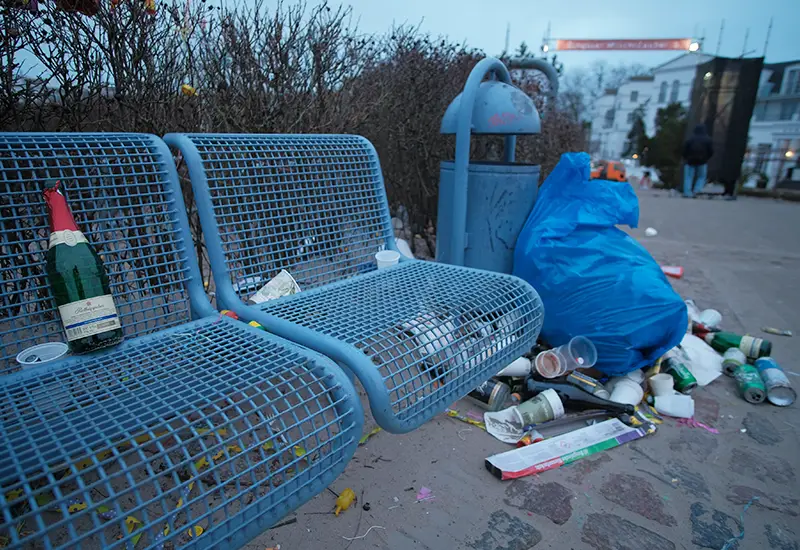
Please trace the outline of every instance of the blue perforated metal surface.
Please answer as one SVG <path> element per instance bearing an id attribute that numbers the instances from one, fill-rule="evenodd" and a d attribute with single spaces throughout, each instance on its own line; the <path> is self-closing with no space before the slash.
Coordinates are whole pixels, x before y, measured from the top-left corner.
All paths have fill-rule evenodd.
<path id="1" fill-rule="evenodd" d="M 385 199 L 379 163 L 369 142 L 358 136 L 312 136 L 208 135 L 191 135 L 194 157 L 202 161 L 209 194 L 219 214 L 216 227 L 225 248 L 225 266 L 237 287 L 238 296 L 245 299 L 264 284 L 258 284 L 265 275 L 287 269 L 303 289 L 316 287 L 363 272 L 375 269 L 374 254 L 392 233 L 389 217 L 384 209 Z"/>
<path id="2" fill-rule="evenodd" d="M 0 385 L 0 545 L 17 548 L 180 547 L 238 547 L 319 492 L 342 471 L 355 450 L 363 422 L 363 412 L 353 386 L 342 371 L 325 358 L 216 313 L 205 298 L 194 257 L 186 253 L 191 239 L 175 170 L 165 144 L 154 136 L 115 134 L 0 134 L 0 334 L 3 346 Z M 47 228 L 40 192 L 41 180 L 59 177 L 79 225 L 104 260 L 127 339 L 117 347 L 21 370 L 14 362 L 15 351 L 44 340 L 65 340 L 44 274 Z M 205 531 L 197 537 L 188 534 L 196 525 Z"/>
<path id="3" fill-rule="evenodd" d="M 0 419 L 0 471 L 2 523 L 0 534 L 12 547 L 117 548 L 149 548 L 159 544 L 238 547 L 334 480 L 356 448 L 360 434 L 361 412 L 334 377 L 312 364 L 300 351 L 264 338 L 241 323 L 225 318 L 205 320 L 174 328 L 149 339 L 128 341 L 113 351 L 61 362 L 47 372 L 0 383 L 3 408 Z M 197 525 L 206 531 L 193 541 L 187 531 Z"/>
<path id="4" fill-rule="evenodd" d="M 388 392 L 389 413 L 405 426 L 419 425 L 526 352 L 535 344 L 543 319 L 543 311 L 537 296 L 521 280 L 453 266 L 428 262 L 406 262 L 401 265 L 354 278 L 331 286 L 322 291 L 313 291 L 261 304 L 259 311 L 334 338 L 352 346 L 369 359 L 371 371 L 378 375 L 384 392 Z"/>
<path id="5" fill-rule="evenodd" d="M 395 248 L 377 155 L 367 140 L 354 136 L 214 135 L 168 135 L 164 140 L 181 151 L 188 168 L 216 282 L 218 304 L 266 326 L 270 331 L 325 353 L 353 369 L 368 393 L 374 417 L 387 431 L 404 432 L 414 429 L 535 345 L 542 323 L 543 311 L 539 295 L 525 282 L 510 276 L 431 263 L 409 262 L 375 272 L 374 254 L 383 246 Z M 289 271 L 301 286 L 301 293 L 249 308 L 242 303 L 282 269 Z"/>
<path id="6" fill-rule="evenodd" d="M 104 260 L 126 337 L 134 337 L 190 320 L 190 302 L 184 290 L 188 277 L 188 267 L 178 252 L 187 246 L 173 229 L 177 206 L 167 186 L 171 160 L 163 155 L 163 142 L 152 136 L 120 134 L 0 134 L 0 313 L 0 376 L 16 369 L 15 355 L 30 346 L 50 340 L 64 341 L 62 326 L 43 270 L 50 229 L 41 187 L 46 180 L 59 179 L 80 229 L 91 238 L 91 244 Z"/>

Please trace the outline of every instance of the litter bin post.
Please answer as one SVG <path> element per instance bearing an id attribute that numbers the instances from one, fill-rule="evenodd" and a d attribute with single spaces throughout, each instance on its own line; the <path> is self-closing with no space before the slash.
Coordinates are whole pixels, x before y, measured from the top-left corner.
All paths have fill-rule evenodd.
<path id="1" fill-rule="evenodd" d="M 456 135 L 455 160 L 441 163 L 437 234 L 437 261 L 510 273 L 513 262 L 513 250 L 517 236 L 535 201 L 538 188 L 539 166 L 515 164 L 516 135 L 535 134 L 541 132 L 541 121 L 531 98 L 512 85 L 509 71 L 503 63 L 491 57 L 480 61 L 472 70 L 462 92 L 450 104 L 442 120 L 441 133 Z M 503 135 L 505 148 L 502 162 L 470 162 L 470 142 L 472 134 Z M 483 81 L 487 74 L 492 74 L 495 79 Z M 550 72 L 542 70 L 549 78 L 553 78 Z"/>

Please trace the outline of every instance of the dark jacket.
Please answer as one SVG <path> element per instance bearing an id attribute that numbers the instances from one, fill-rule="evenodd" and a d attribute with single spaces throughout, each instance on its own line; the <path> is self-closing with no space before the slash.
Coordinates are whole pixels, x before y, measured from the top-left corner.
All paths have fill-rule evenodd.
<path id="1" fill-rule="evenodd" d="M 688 165 L 695 166 L 706 164 L 713 154 L 713 148 L 712 141 L 708 134 L 704 125 L 700 124 L 695 127 L 692 136 L 685 141 L 682 155 L 684 160 Z"/>

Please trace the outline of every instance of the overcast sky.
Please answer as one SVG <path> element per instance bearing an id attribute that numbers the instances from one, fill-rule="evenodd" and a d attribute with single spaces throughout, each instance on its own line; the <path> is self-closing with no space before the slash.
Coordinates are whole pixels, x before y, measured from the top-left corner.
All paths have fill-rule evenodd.
<path id="1" fill-rule="evenodd" d="M 533 48 L 539 48 L 549 21 L 553 38 L 658 38 L 705 37 L 704 52 L 715 54 L 722 18 L 726 21 L 719 55 L 735 57 L 741 55 L 746 31 L 750 29 L 747 50 L 755 50 L 749 55 L 762 55 L 770 17 L 775 16 L 766 57 L 768 63 L 800 59 L 800 0 L 551 0 L 344 0 L 342 4 L 351 5 L 363 32 L 385 32 L 394 23 L 421 24 L 421 30 L 437 35 L 444 35 L 455 41 L 463 41 L 492 55 L 500 54 L 504 47 L 507 25 L 510 24 L 510 42 L 513 50 L 523 39 Z M 676 56 L 676 52 L 565 52 L 558 55 L 567 68 L 587 64 L 596 59 L 605 59 L 611 62 L 634 62 L 655 66 Z"/>

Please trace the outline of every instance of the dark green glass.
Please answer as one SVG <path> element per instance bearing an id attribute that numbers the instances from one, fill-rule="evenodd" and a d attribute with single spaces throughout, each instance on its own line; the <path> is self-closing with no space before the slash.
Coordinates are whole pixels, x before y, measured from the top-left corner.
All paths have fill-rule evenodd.
<path id="1" fill-rule="evenodd" d="M 43 193 L 49 216 L 51 234 L 46 259 L 46 271 L 71 351 L 79 354 L 118 344 L 123 338 L 123 332 L 110 288 L 109 280 L 102 261 L 77 226 L 58 181 L 45 182 Z"/>
<path id="2" fill-rule="evenodd" d="M 81 242 L 74 245 L 58 244 L 48 249 L 46 257 L 46 269 L 56 304 L 60 306 L 97 297 L 111 295 L 109 280 L 101 259 L 89 244 Z M 118 344 L 123 340 L 123 332 L 121 327 L 68 341 L 70 349 L 73 353 L 80 354 Z M 117 326 L 118 322 L 106 320 L 107 326 Z"/>

